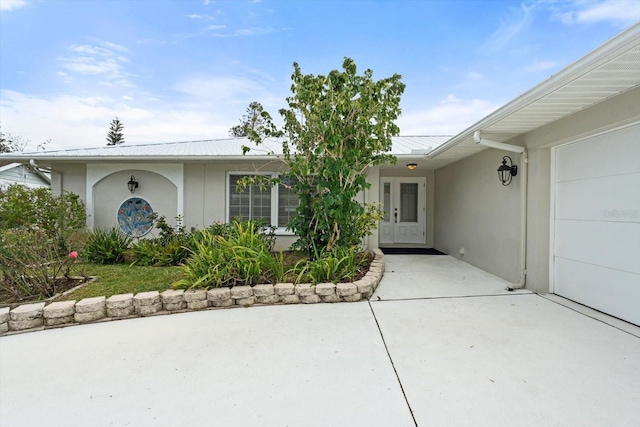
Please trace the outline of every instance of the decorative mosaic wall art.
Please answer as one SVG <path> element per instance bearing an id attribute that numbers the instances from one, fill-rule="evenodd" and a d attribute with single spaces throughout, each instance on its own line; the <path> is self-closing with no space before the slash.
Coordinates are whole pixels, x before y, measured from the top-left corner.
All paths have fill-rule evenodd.
<path id="1" fill-rule="evenodd" d="M 118 209 L 117 218 L 118 225 L 123 232 L 132 237 L 140 237 L 146 235 L 153 227 L 153 221 L 151 217 L 153 210 L 150 204 L 144 199 L 137 197 L 133 197 L 124 201 Z"/>

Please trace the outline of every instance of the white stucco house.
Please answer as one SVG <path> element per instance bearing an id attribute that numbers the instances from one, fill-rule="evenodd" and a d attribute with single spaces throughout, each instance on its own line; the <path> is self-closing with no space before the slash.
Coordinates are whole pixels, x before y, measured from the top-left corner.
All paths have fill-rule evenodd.
<path id="1" fill-rule="evenodd" d="M 381 203 L 386 217 L 365 243 L 368 247 L 403 246 L 434 248 L 512 282 L 514 288 L 523 286 L 535 292 L 557 294 L 640 326 L 640 24 L 635 25 L 455 136 L 395 137 L 392 151 L 398 158 L 398 164 L 373 167 L 367 172 L 371 188 L 361 195 L 363 201 Z M 234 187 L 240 175 L 254 173 L 277 174 L 283 165 L 277 158 L 282 146 L 272 139 L 243 157 L 242 146 L 250 144 L 243 138 L 1 155 L 0 160 L 35 164 L 50 169 L 53 192 L 71 191 L 80 195 L 87 205 L 88 227 L 115 226 L 118 216 L 142 207 L 172 218 L 181 215 L 186 227 L 201 227 L 238 216 L 267 219 L 278 228 L 278 246 L 287 247 L 294 239 L 284 228 L 290 215 L 295 214 L 296 197 L 283 187 L 262 191 L 256 188 L 238 194 Z M 506 183 L 498 179 L 497 168 L 504 164 L 518 166 L 514 177 L 507 170 Z"/>

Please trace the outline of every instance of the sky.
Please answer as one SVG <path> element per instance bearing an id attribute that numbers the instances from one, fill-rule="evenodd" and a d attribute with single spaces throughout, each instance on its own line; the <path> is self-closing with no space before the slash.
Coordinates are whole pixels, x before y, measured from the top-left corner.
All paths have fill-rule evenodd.
<path id="1" fill-rule="evenodd" d="M 554 74 L 640 20 L 640 2 L 621 0 L 442 1 L 288 0 L 237 1 L 189 0 L 173 1 L 139 0 L 0 0 L 0 131 L 30 142 L 25 151 L 34 151 L 47 140 L 46 150 L 104 146 L 111 121 L 117 116 L 124 125 L 125 144 L 136 144 L 226 138 L 253 100 L 261 103 L 276 119 L 289 94 L 294 61 L 305 74 L 324 74 L 341 67 L 344 57 L 354 58 L 360 72 L 370 68 L 377 80 L 401 73 L 406 88 L 402 98 L 401 135 L 455 135 Z"/>

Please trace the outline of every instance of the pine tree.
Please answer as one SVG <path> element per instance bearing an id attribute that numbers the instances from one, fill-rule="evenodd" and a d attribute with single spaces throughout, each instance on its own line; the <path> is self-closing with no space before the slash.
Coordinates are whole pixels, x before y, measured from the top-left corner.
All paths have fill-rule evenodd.
<path id="1" fill-rule="evenodd" d="M 240 124 L 229 129 L 230 136 L 235 137 L 247 137 L 253 132 L 260 133 L 266 122 L 262 114 L 264 110 L 260 103 L 255 101 L 250 103 L 245 113 L 240 120 Z"/>
<path id="2" fill-rule="evenodd" d="M 111 122 L 107 138 L 107 146 L 112 146 L 119 145 L 125 142 L 125 140 L 122 132 L 123 130 L 123 125 L 117 117 Z"/>

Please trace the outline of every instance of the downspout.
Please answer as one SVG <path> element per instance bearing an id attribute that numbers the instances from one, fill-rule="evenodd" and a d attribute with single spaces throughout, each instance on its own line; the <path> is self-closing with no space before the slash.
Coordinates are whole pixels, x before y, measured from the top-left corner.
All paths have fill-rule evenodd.
<path id="1" fill-rule="evenodd" d="M 528 152 L 526 148 L 519 146 L 494 141 L 481 138 L 480 131 L 476 131 L 473 137 L 476 144 L 488 147 L 522 154 L 522 159 L 521 200 L 521 228 L 520 267 L 520 277 L 519 281 L 506 287 L 506 290 L 511 291 L 515 289 L 520 289 L 525 287 L 527 270 L 526 271 L 527 227 L 527 203 L 528 199 L 527 195 L 528 165 Z"/>

